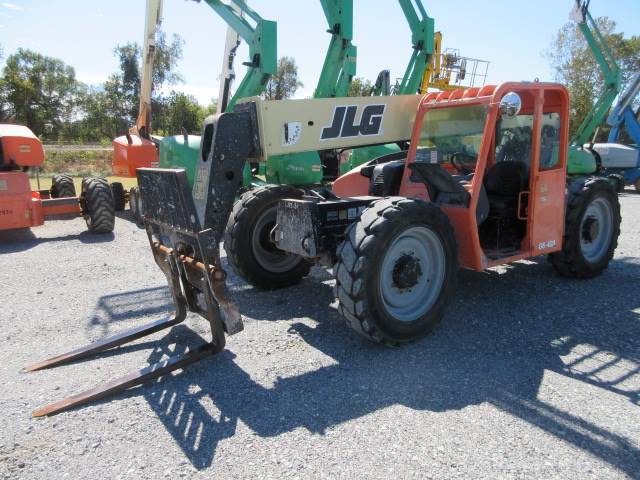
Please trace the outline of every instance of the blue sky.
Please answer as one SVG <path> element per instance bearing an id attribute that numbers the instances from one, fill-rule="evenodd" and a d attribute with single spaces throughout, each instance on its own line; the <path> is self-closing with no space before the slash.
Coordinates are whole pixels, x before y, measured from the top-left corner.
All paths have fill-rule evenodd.
<path id="1" fill-rule="evenodd" d="M 22 46 L 61 59 L 74 67 L 78 78 L 87 83 L 100 83 L 118 67 L 111 51 L 116 44 L 131 41 L 142 43 L 145 0 L 12 0 L 8 2 L 0 0 L 0 42 L 6 56 Z M 549 45 L 556 31 L 567 21 L 573 0 L 497 0 L 482 2 L 468 0 L 446 1 L 422 0 L 427 12 L 436 21 L 436 29 L 443 32 L 444 46 L 458 48 L 463 55 L 490 60 L 489 81 L 493 83 L 510 80 L 552 80 L 552 73 L 542 53 Z M 184 56 L 179 67 L 186 82 L 174 88 L 193 94 L 204 104 L 217 95 L 226 25 L 205 3 L 181 0 L 165 0 L 163 28 L 167 33 L 179 33 L 185 41 Z M 249 0 L 249 4 L 265 18 L 278 21 L 278 54 L 294 57 L 299 66 L 299 77 L 305 85 L 296 96 L 303 97 L 312 93 L 320 71 L 329 36 L 319 0 Z M 401 76 L 411 53 L 410 33 L 397 0 L 354 0 L 354 42 L 358 47 L 358 75 L 373 80 L 382 68 L 391 69 L 392 78 Z M 608 16 L 617 22 L 619 30 L 629 35 L 640 35 L 640 0 L 592 0 L 590 8 L 594 16 Z M 247 49 L 239 51 L 238 64 L 247 60 Z M 239 76 L 243 75 L 243 67 L 235 67 Z"/>

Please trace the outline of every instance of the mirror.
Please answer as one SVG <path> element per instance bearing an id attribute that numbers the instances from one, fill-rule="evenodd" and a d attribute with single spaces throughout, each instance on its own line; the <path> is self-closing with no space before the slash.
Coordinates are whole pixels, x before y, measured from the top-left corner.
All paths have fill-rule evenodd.
<path id="1" fill-rule="evenodd" d="M 513 92 L 509 92 L 503 96 L 500 102 L 500 109 L 501 115 L 507 118 L 512 118 L 518 115 L 522 105 L 522 102 L 520 97 L 517 93 Z"/>

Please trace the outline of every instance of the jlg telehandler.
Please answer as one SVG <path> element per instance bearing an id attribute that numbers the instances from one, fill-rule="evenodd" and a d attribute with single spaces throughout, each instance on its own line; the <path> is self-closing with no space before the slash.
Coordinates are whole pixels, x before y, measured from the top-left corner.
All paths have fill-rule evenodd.
<path id="1" fill-rule="evenodd" d="M 408 141 L 409 150 L 370 161 L 335 181 L 333 192 L 305 194 L 278 202 L 277 222 L 263 241 L 297 259 L 333 267 L 339 309 L 349 327 L 373 341 L 388 345 L 414 340 L 428 333 L 441 318 L 456 289 L 456 273 L 459 266 L 477 271 L 527 258 L 546 255 L 560 275 L 583 278 L 597 276 L 608 266 L 617 244 L 621 212 L 615 191 L 607 180 L 590 174 L 567 175 L 569 98 L 566 88 L 558 84 L 522 82 L 413 96 L 401 96 L 270 101 L 253 98 L 236 105 L 234 111 L 213 116 L 205 124 L 194 188 L 189 189 L 184 169 L 139 169 L 138 176 L 144 208 L 144 221 L 154 259 L 167 278 L 176 307 L 176 317 L 143 326 L 33 366 L 29 370 L 49 367 L 96 353 L 182 322 L 190 310 L 209 320 L 213 339 L 184 355 L 177 356 L 34 412 L 36 416 L 52 414 L 144 382 L 224 349 L 225 337 L 243 329 L 240 313 L 227 294 L 219 249 L 247 161 L 260 161 L 272 155 Z"/>

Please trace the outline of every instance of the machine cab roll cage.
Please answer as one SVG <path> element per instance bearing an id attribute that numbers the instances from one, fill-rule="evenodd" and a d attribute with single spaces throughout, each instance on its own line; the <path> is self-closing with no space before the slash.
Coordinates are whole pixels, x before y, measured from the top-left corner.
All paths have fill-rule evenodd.
<path id="1" fill-rule="evenodd" d="M 459 260 L 462 266 L 476 270 L 482 270 L 488 267 L 560 250 L 564 226 L 564 203 L 566 178 L 567 149 L 569 134 L 568 118 L 569 98 L 567 90 L 561 85 L 541 82 L 528 83 L 522 82 L 450 91 L 437 92 L 426 94 L 419 103 L 400 188 L 398 195 L 433 201 L 424 183 L 417 183 L 412 177 L 418 155 L 425 117 L 432 110 L 479 105 L 486 106 L 486 116 L 476 162 L 470 176 L 458 181 L 470 195 L 468 205 L 440 204 L 452 223 L 456 232 Z M 491 236 L 500 235 L 500 229 L 505 227 L 504 219 L 499 219 L 490 226 L 493 212 L 489 212 L 489 221 L 477 215 L 478 209 L 486 208 L 487 177 L 499 162 L 496 157 L 497 129 L 501 118 L 500 101 L 507 92 L 515 92 L 521 97 L 522 104 L 519 114 L 532 116 L 530 159 L 527 163 L 528 171 L 525 187 L 517 192 L 517 206 L 514 221 L 522 231 L 511 248 L 498 245 L 491 247 Z M 556 138 L 557 158 L 550 167 L 541 164 L 540 159 L 543 137 L 542 132 L 544 117 L 556 114 L 559 121 L 559 127 Z M 445 170 L 452 170 L 448 165 L 442 165 Z"/>

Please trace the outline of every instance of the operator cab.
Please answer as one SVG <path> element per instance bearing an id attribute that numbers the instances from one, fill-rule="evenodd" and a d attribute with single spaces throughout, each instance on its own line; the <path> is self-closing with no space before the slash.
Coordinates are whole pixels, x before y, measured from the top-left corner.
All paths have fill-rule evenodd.
<path id="1" fill-rule="evenodd" d="M 489 263 L 529 252 L 555 247 L 561 240 L 563 212 L 559 202 L 564 198 L 565 165 L 560 157 L 561 127 L 567 128 L 561 121 L 561 100 L 555 90 L 544 90 L 542 95 L 535 89 L 525 89 L 503 95 L 497 112 L 492 114 L 489 104 L 482 102 L 457 103 L 433 107 L 427 105 L 420 130 L 420 139 L 415 151 L 415 162 L 407 164 L 412 170 L 411 181 L 420 181 L 426 185 L 430 200 L 439 204 L 459 228 L 459 243 L 476 242 Z M 461 208 L 474 209 L 476 234 L 470 231 L 469 217 L 461 212 Z M 532 222 L 530 212 L 534 204 L 536 222 Z M 537 242 L 537 238 L 544 238 L 545 242 Z"/>
<path id="2" fill-rule="evenodd" d="M 424 113 L 410 149 L 375 159 L 360 169 L 360 174 L 369 180 L 368 195 L 378 197 L 398 195 L 420 196 L 419 190 L 406 191 L 406 184 L 424 184 L 428 200 L 439 205 L 458 228 L 459 242 L 478 245 L 473 248 L 460 249 L 461 253 L 475 250 L 478 258 L 484 255 L 488 263 L 560 245 L 563 224 L 561 202 L 564 198 L 565 178 L 564 160 L 560 157 L 561 131 L 567 129 L 566 120 L 561 117 L 563 100 L 557 90 L 544 88 L 541 97 L 538 89 L 527 87 L 503 95 L 500 105 L 492 115 L 490 105 L 485 101 L 451 102 L 460 98 L 449 98 L 442 102 L 425 102 Z M 535 226 L 530 217 L 531 205 L 537 202 Z M 469 212 L 475 217 L 475 224 L 471 223 Z"/>

